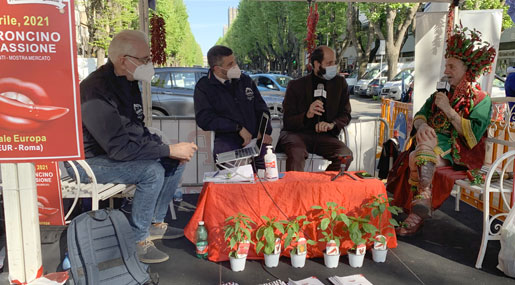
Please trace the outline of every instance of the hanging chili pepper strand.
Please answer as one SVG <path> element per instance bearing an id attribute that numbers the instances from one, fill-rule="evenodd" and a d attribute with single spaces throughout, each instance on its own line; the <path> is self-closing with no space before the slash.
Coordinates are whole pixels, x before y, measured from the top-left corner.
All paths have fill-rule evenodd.
<path id="1" fill-rule="evenodd" d="M 310 3 L 310 9 L 309 14 L 307 20 L 307 35 L 305 40 L 306 42 L 307 49 L 308 55 L 308 59 L 310 59 L 311 55 L 311 54 L 316 47 L 316 27 L 318 22 L 319 16 L 317 9 L 317 3 L 315 3 L 314 8 L 314 10 L 311 4 L 311 0 Z"/>
<path id="2" fill-rule="evenodd" d="M 150 22 L 151 26 L 151 44 L 152 62 L 158 65 L 162 65 L 166 64 L 166 55 L 165 51 L 166 47 L 166 38 L 165 23 L 164 19 L 156 14 L 155 13 L 152 17 Z"/>

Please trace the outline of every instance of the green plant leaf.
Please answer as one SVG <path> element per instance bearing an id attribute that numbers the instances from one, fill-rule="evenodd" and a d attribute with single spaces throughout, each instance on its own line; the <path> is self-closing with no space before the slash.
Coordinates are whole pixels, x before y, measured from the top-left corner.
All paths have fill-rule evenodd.
<path id="1" fill-rule="evenodd" d="M 337 207 L 337 204 L 334 202 L 327 202 L 326 204 L 327 208 L 333 207 Z"/>
<path id="2" fill-rule="evenodd" d="M 270 217 L 269 219 L 268 217 L 263 215 L 262 217 L 261 215 L 261 218 L 268 222 L 270 221 Z"/>
<path id="3" fill-rule="evenodd" d="M 259 254 L 264 246 L 264 243 L 261 241 L 259 241 L 256 245 L 256 253 L 258 253 Z"/>
<path id="4" fill-rule="evenodd" d="M 230 250 L 232 250 L 236 244 L 237 243 L 235 239 L 231 239 L 229 245 Z"/>
<path id="5" fill-rule="evenodd" d="M 316 241 L 312 240 L 307 240 L 307 244 L 314 245 L 318 244 L 317 243 Z"/>
<path id="6" fill-rule="evenodd" d="M 378 208 L 379 208 L 380 213 L 383 213 L 384 212 L 386 208 L 386 204 L 380 204 Z"/>
<path id="7" fill-rule="evenodd" d="M 349 227 L 349 231 L 352 235 L 352 233 L 360 232 L 359 227 L 359 223 L 357 222 L 352 222 Z"/>
<path id="8" fill-rule="evenodd" d="M 368 233 L 373 234 L 377 232 L 378 230 L 374 225 L 366 223 L 367 224 L 363 224 L 363 230 Z"/>
<path id="9" fill-rule="evenodd" d="M 250 242 L 251 238 L 251 234 L 249 230 L 247 229 L 243 229 L 244 235 L 244 239 L 248 239 Z"/>
<path id="10" fill-rule="evenodd" d="M 332 211 L 331 214 L 331 220 L 335 221 L 333 220 L 335 220 L 337 216 L 337 212 L 336 211 Z"/>
<path id="11" fill-rule="evenodd" d="M 284 234 L 284 228 L 283 224 L 279 223 L 280 222 L 275 222 L 274 225 L 274 227 L 280 231 L 280 232 Z"/>
<path id="12" fill-rule="evenodd" d="M 373 208 L 371 212 L 373 218 L 374 218 L 379 215 L 379 210 L 377 208 Z"/>
<path id="13" fill-rule="evenodd" d="M 322 219 L 320 226 L 321 230 L 326 230 L 328 226 L 330 221 L 329 218 L 326 218 Z"/>
<path id="14" fill-rule="evenodd" d="M 306 219 L 306 216 L 304 215 L 300 215 L 302 216 L 298 216 L 297 215 L 296 220 L 299 221 L 303 219 Z"/>
<path id="15" fill-rule="evenodd" d="M 340 220 L 348 227 L 350 224 L 350 220 L 348 216 L 342 213 L 341 215 L 340 213 Z"/>
<path id="16" fill-rule="evenodd" d="M 390 217 L 389 221 L 392 226 L 397 226 L 398 228 L 399 224 L 395 219 L 391 218 Z"/>
<path id="17" fill-rule="evenodd" d="M 284 241 L 284 246 L 285 248 L 289 246 L 291 244 L 292 238 L 291 236 L 287 236 Z"/>
<path id="18" fill-rule="evenodd" d="M 317 205 L 310 206 L 312 207 L 310 208 L 315 209 L 319 210 L 324 209 L 322 207 Z"/>

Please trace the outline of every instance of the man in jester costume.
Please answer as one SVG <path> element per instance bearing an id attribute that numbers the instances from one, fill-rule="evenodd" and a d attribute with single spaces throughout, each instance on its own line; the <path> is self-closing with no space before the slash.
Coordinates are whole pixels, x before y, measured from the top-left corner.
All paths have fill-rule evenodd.
<path id="1" fill-rule="evenodd" d="M 465 28 L 460 25 L 455 27 L 453 35 L 448 38 L 446 53 L 445 75 L 451 87 L 448 94 L 438 91 L 432 94 L 415 116 L 413 126 L 416 131 L 415 142 L 417 147 L 409 154 L 409 177 L 410 191 L 415 191 L 411 205 L 411 212 L 396 233 L 401 236 L 411 235 L 418 231 L 425 219 L 431 217 L 432 181 L 436 167 L 451 166 L 455 169 L 476 169 L 481 167 L 485 151 L 485 138 L 491 115 L 491 101 L 489 95 L 485 93 L 475 81 L 480 75 L 490 72 L 496 54 L 495 50 L 489 43 L 481 41 L 479 32 Z"/>

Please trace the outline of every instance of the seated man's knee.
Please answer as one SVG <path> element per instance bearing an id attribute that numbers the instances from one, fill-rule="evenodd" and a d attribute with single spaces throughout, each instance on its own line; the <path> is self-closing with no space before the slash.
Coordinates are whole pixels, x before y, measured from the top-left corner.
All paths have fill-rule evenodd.
<path id="1" fill-rule="evenodd" d="M 142 174 L 141 172 L 140 180 L 143 181 L 163 180 L 165 175 L 165 169 L 160 163 L 156 161 L 157 162 L 148 164 Z"/>

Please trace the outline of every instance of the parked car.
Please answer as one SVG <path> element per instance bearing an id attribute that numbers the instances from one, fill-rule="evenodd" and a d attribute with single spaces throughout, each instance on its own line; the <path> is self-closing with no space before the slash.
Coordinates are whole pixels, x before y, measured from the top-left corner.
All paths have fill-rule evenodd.
<path id="1" fill-rule="evenodd" d="M 263 92 L 269 92 L 277 94 L 284 94 L 286 90 L 288 84 L 292 78 L 286 75 L 276 74 L 255 74 L 249 76 L 253 79 L 261 94 L 264 95 Z"/>
<path id="2" fill-rule="evenodd" d="M 155 68 L 155 74 L 151 82 L 152 106 L 152 116 L 195 116 L 194 110 L 193 95 L 195 86 L 200 78 L 208 74 L 208 69 L 204 68 L 172 67 L 165 67 L 161 68 Z"/>
<path id="3" fill-rule="evenodd" d="M 414 68 L 408 68 L 402 70 L 389 81 L 385 83 L 381 91 L 381 96 L 384 96 L 386 98 L 390 98 L 396 100 L 401 100 L 402 93 L 407 91 L 409 88 L 409 84 L 414 76 Z"/>
<path id="4" fill-rule="evenodd" d="M 375 96 L 379 96 L 383 87 L 386 82 L 386 78 L 384 77 L 379 77 L 381 78 L 374 79 L 370 82 L 367 88 L 367 95 L 372 97 Z"/>
<path id="5" fill-rule="evenodd" d="M 354 87 L 357 81 L 358 73 L 358 71 L 355 71 L 345 77 L 345 79 L 348 85 L 348 88 L 349 94 L 354 94 Z"/>
<path id="6" fill-rule="evenodd" d="M 386 78 L 387 74 L 387 66 L 384 66 L 382 71 L 381 72 L 379 67 L 375 67 L 367 71 L 362 77 L 356 84 L 354 87 L 354 93 L 355 95 L 372 97 L 372 94 L 367 94 L 369 84 L 370 84 L 372 80 L 382 78 Z"/>

